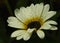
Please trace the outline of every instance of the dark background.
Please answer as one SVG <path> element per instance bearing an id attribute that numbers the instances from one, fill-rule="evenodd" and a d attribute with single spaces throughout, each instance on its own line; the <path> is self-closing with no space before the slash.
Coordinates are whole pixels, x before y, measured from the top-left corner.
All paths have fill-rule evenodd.
<path id="1" fill-rule="evenodd" d="M 60 43 L 60 26 L 59 28 L 60 24 L 60 0 L 0 0 L 0 43 Z M 15 40 L 15 38 L 12 39 L 10 36 L 12 32 L 16 30 L 15 28 L 8 27 L 7 23 L 8 25 L 7 20 L 7 18 L 10 16 L 14 16 L 14 10 L 17 8 L 19 8 L 23 6 L 26 7 L 31 5 L 31 3 L 37 4 L 35 3 L 39 3 L 43 2 L 44 4 L 48 4 L 46 3 L 50 4 L 50 10 L 57 11 L 57 13 L 54 17 L 50 18 L 54 20 L 59 24 L 57 25 L 58 29 L 57 31 L 51 31 L 47 30 L 49 31 L 43 30 L 44 31 L 46 35 L 44 39 L 40 39 L 35 33 L 33 34 L 30 40 L 26 41 L 22 40 L 17 40 L 19 41 Z"/>

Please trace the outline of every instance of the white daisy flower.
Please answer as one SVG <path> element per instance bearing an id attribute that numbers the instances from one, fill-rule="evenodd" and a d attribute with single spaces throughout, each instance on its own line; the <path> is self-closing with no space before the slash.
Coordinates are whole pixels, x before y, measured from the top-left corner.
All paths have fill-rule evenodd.
<path id="1" fill-rule="evenodd" d="M 31 6 L 24 8 L 26 7 L 21 7 L 20 9 L 16 9 L 15 11 L 15 15 L 16 17 L 11 16 L 10 18 L 9 16 L 7 22 L 9 23 L 8 26 L 13 27 L 19 29 L 15 31 L 11 34 L 11 37 L 16 37 L 17 40 L 23 39 L 24 40 L 29 40 L 33 32 L 35 31 L 39 37 L 39 38 L 43 39 L 45 36 L 45 34 L 42 29 L 47 30 L 57 30 L 57 27 L 56 26 L 52 26 L 55 25 L 57 25 L 57 23 L 56 22 L 52 20 L 47 20 L 56 14 L 56 12 L 54 11 L 49 11 L 50 7 L 49 4 L 43 5 L 45 4 L 41 3 L 39 4 L 35 4 L 37 5 L 31 4 Z M 54 24 L 52 25 L 51 24 L 52 24 Z"/>

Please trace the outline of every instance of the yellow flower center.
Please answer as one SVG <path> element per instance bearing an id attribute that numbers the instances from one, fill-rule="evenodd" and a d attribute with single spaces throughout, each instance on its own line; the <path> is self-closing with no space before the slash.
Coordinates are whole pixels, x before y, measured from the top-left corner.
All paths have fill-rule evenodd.
<path id="1" fill-rule="evenodd" d="M 27 21 L 26 19 L 24 23 L 26 24 L 27 28 L 25 29 L 32 28 L 30 29 L 34 28 L 39 29 L 43 24 L 44 23 L 42 18 L 38 17 L 34 17 L 36 18 L 28 18 Z"/>

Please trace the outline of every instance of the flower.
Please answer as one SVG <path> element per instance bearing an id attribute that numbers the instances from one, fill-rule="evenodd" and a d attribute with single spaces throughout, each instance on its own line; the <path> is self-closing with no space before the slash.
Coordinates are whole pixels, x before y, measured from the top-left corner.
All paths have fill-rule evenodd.
<path id="1" fill-rule="evenodd" d="M 45 4 L 41 3 L 39 4 L 35 4 L 37 5 L 31 4 L 31 6 L 24 8 L 26 7 L 21 7 L 20 9 L 16 9 L 15 12 L 15 16 L 17 17 L 10 16 L 12 17 L 8 17 L 7 23 L 8 21 L 8 26 L 13 27 L 19 29 L 15 31 L 11 34 L 11 37 L 16 37 L 17 41 L 18 40 L 22 39 L 26 41 L 27 40 L 29 40 L 33 32 L 35 31 L 39 37 L 39 38 L 43 39 L 45 36 L 45 34 L 42 29 L 47 30 L 57 30 L 57 27 L 55 26 L 53 26 L 58 24 L 56 22 L 52 20 L 47 20 L 56 14 L 56 12 L 54 11 L 49 11 L 50 7 L 49 4 L 43 5 Z M 52 23 L 53 25 L 51 25 Z"/>

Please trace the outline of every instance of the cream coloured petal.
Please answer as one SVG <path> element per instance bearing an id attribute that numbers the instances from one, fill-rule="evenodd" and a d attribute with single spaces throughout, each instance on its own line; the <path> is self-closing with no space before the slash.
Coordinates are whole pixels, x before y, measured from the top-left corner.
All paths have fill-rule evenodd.
<path id="1" fill-rule="evenodd" d="M 48 24 L 44 24 L 41 26 L 42 27 L 38 29 L 42 29 L 49 30 L 51 27 L 52 26 Z"/>
<path id="2" fill-rule="evenodd" d="M 33 15 L 31 10 L 30 7 L 24 8 L 25 7 L 21 7 L 20 10 L 20 12 L 17 8 L 15 11 L 15 14 L 17 18 L 23 22 L 25 22 L 25 20 L 29 19 L 27 18 L 31 18 L 35 15 Z"/>
<path id="3" fill-rule="evenodd" d="M 23 37 L 24 40 L 26 41 L 30 39 L 31 35 L 32 34 L 30 34 L 27 32 L 26 32 Z"/>
<path id="4" fill-rule="evenodd" d="M 44 6 L 43 13 L 44 14 L 48 12 L 50 8 L 49 4 L 47 4 Z"/>
<path id="5" fill-rule="evenodd" d="M 39 38 L 43 39 L 45 36 L 44 32 L 41 30 L 37 30 L 37 34 L 39 37 Z"/>
<path id="6" fill-rule="evenodd" d="M 50 8 L 49 4 L 46 4 L 43 9 L 41 16 L 41 18 L 44 18 L 49 10 Z"/>
<path id="7" fill-rule="evenodd" d="M 8 26 L 21 29 L 25 29 L 26 27 L 24 26 L 26 25 L 21 22 L 15 17 L 12 17 L 12 16 L 8 18 L 7 22 L 9 23 Z"/>
<path id="8" fill-rule="evenodd" d="M 44 21 L 45 21 L 55 15 L 57 13 L 54 11 L 48 11 L 50 12 L 46 12 L 48 13 L 44 15 L 46 16 L 43 15 L 43 17 Z"/>
<path id="9" fill-rule="evenodd" d="M 23 39 L 26 41 L 29 40 L 32 34 L 32 33 L 35 29 L 36 28 L 32 29 L 28 29 L 26 33 L 23 35 Z"/>
<path id="10" fill-rule="evenodd" d="M 58 28 L 54 26 L 53 26 L 49 29 L 52 30 L 57 30 Z"/>
<path id="11" fill-rule="evenodd" d="M 43 21 L 45 21 L 55 15 L 57 13 L 54 11 L 49 11 L 50 7 L 49 4 L 46 4 L 44 7 L 43 11 L 41 15 L 41 18 L 45 20 Z"/>
<path id="12" fill-rule="evenodd" d="M 27 19 L 36 17 L 37 16 L 41 17 L 40 16 L 43 9 L 43 3 L 39 3 L 41 4 L 36 4 L 34 7 L 34 4 L 31 4 L 31 6 L 24 8 L 26 7 L 21 7 L 20 10 L 18 9 L 15 10 L 15 14 L 17 18 L 23 22 Z"/>
<path id="13" fill-rule="evenodd" d="M 31 28 L 33 29 L 28 28 L 27 32 L 30 33 L 31 33 L 35 30 L 37 29 L 35 28 Z"/>
<path id="14" fill-rule="evenodd" d="M 48 20 L 50 21 L 47 21 L 42 25 L 40 29 L 46 29 L 47 30 L 51 28 L 53 26 L 49 24 L 57 25 L 58 24 L 54 21 L 52 20 Z"/>
<path id="15" fill-rule="evenodd" d="M 11 37 L 19 37 L 25 33 L 27 31 L 25 30 L 18 30 L 14 31 L 11 35 Z"/>
<path id="16" fill-rule="evenodd" d="M 43 5 L 45 4 L 41 3 L 40 4 L 36 4 L 34 9 L 35 13 L 34 11 L 35 15 L 35 16 L 40 17 L 41 14 L 43 10 Z"/>
<path id="17" fill-rule="evenodd" d="M 23 37 L 23 35 L 19 35 L 21 36 L 16 37 L 16 40 L 21 40 Z"/>
<path id="18" fill-rule="evenodd" d="M 52 20 L 48 20 L 46 23 L 57 25 L 57 22 L 56 22 Z"/>

